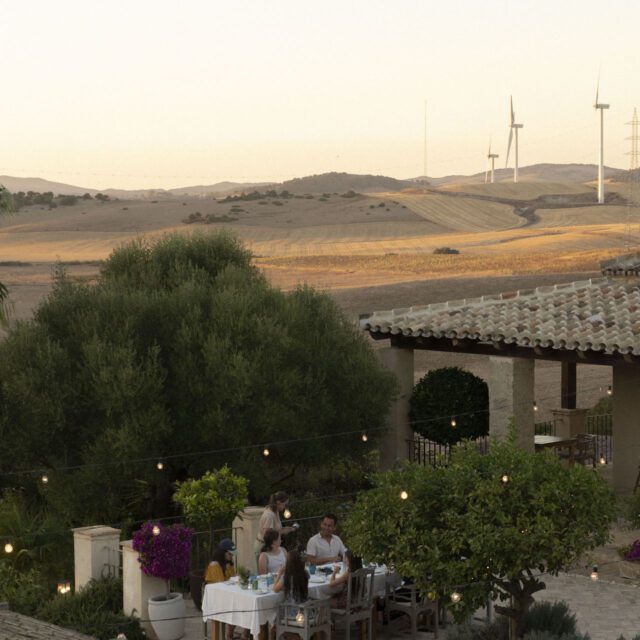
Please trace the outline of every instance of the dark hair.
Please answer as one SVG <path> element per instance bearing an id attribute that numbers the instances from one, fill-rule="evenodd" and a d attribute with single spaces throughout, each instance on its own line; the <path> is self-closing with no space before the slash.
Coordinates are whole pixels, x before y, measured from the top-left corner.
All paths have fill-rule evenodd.
<path id="1" fill-rule="evenodd" d="M 289 499 L 289 495 L 283 491 L 279 491 L 274 493 L 270 496 L 269 505 L 268 505 L 274 513 L 277 511 L 277 502 L 285 502 Z"/>
<path id="2" fill-rule="evenodd" d="M 330 512 L 326 512 L 322 517 L 322 521 L 323 520 L 327 518 L 333 520 L 334 526 L 336 525 L 338 520 L 336 515 Z"/>
<path id="3" fill-rule="evenodd" d="M 212 555 L 212 561 L 215 561 L 219 563 L 224 573 L 228 564 L 233 566 L 233 561 L 226 558 L 226 550 L 219 547 L 215 549 Z"/>
<path id="4" fill-rule="evenodd" d="M 284 573 L 284 588 L 285 598 L 291 598 L 297 603 L 305 602 L 308 598 L 308 581 L 309 577 L 305 568 L 305 564 L 302 555 L 297 551 L 293 550 L 288 553 Z"/>
<path id="5" fill-rule="evenodd" d="M 363 568 L 362 559 L 360 556 L 356 556 L 350 549 L 347 549 L 344 554 L 344 557 L 347 561 L 348 565 L 348 569 L 350 576 L 350 580 L 353 573 Z M 356 578 L 352 586 L 353 591 L 358 592 L 360 589 L 360 578 Z"/>
<path id="6" fill-rule="evenodd" d="M 280 532 L 274 529 L 267 529 L 264 534 L 263 539 L 263 545 L 261 551 L 264 552 L 270 551 L 274 542 L 281 536 Z"/>

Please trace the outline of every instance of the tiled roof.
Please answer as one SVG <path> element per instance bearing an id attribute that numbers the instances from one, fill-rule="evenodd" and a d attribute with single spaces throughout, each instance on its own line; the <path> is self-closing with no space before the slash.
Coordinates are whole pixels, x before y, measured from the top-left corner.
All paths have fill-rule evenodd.
<path id="1" fill-rule="evenodd" d="M 464 300 L 379 312 L 361 316 L 360 321 L 361 328 L 375 334 L 472 340 L 480 342 L 513 344 L 522 347 L 541 347 L 566 350 L 593 351 L 609 354 L 629 354 L 640 355 L 640 278 L 601 278 Z"/>
<path id="2" fill-rule="evenodd" d="M 0 609 L 0 640 L 95 640 L 93 637 L 85 635 L 75 631 L 70 630 L 10 611 Z"/>

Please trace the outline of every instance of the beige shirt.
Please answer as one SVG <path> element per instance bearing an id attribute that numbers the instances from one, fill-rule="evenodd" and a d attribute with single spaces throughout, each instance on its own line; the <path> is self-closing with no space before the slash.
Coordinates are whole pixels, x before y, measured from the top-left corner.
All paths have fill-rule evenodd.
<path id="1" fill-rule="evenodd" d="M 257 537 L 262 543 L 264 534 L 267 529 L 273 529 L 279 532 L 282 528 L 282 524 L 280 518 L 279 513 L 272 510 L 271 507 L 267 506 L 262 513 L 259 523 L 259 531 Z"/>
<path id="2" fill-rule="evenodd" d="M 344 556 L 346 548 L 342 541 L 338 536 L 334 535 L 333 534 L 329 540 L 324 539 L 319 533 L 310 538 L 308 542 L 306 552 L 307 554 L 316 558 L 326 558 L 338 556 L 340 554 Z"/>

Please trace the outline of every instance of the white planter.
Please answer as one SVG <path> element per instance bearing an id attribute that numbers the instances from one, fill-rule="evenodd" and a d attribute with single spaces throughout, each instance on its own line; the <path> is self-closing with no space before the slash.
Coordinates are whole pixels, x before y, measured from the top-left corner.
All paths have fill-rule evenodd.
<path id="1" fill-rule="evenodd" d="M 182 594 L 171 592 L 168 598 L 164 595 L 151 597 L 148 601 L 148 608 L 149 618 L 152 627 L 159 640 L 177 640 L 183 636 L 185 632 L 185 622 L 186 608 Z"/>

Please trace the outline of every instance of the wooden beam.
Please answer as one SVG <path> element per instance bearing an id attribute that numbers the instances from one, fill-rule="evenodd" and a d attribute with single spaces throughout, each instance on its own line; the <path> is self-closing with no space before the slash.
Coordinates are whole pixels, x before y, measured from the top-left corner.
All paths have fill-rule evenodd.
<path id="1" fill-rule="evenodd" d="M 577 368 L 576 363 L 563 361 L 561 364 L 561 408 L 566 409 L 575 409 L 577 400 Z"/>

